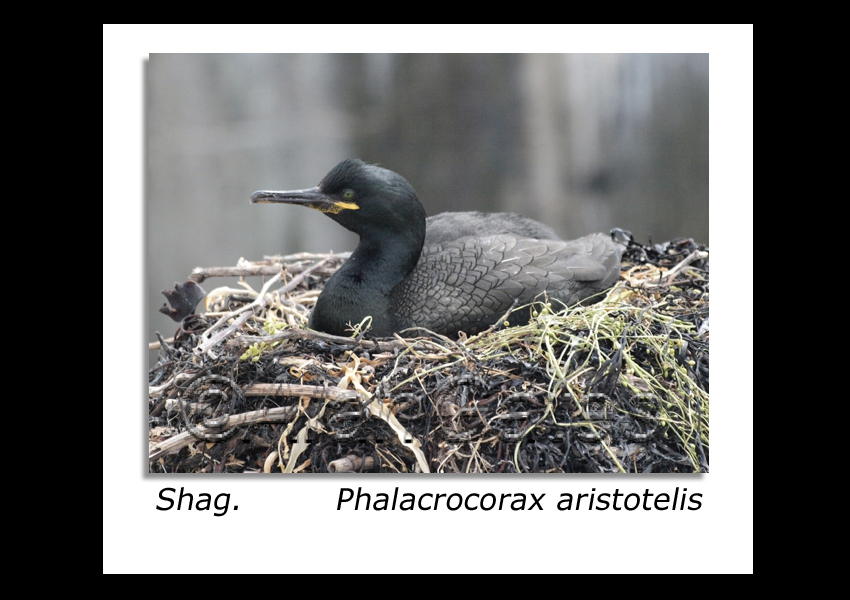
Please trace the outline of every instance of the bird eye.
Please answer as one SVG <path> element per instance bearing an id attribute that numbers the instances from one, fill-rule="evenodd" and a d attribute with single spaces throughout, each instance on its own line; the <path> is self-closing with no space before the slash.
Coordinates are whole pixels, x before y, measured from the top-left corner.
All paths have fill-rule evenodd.
<path id="1" fill-rule="evenodd" d="M 355 197 L 355 193 L 354 191 L 350 189 L 345 189 L 347 190 L 344 190 L 342 195 L 346 200 L 350 200 L 354 198 Z"/>

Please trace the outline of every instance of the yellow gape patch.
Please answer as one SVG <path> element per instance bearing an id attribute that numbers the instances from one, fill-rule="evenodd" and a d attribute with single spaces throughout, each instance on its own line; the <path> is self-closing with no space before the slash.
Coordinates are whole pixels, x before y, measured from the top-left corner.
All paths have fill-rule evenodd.
<path id="1" fill-rule="evenodd" d="M 342 210 L 358 210 L 359 206 L 354 203 L 339 201 L 341 202 L 335 202 L 331 204 L 324 204 L 316 206 L 310 206 L 324 213 L 338 214 Z"/>

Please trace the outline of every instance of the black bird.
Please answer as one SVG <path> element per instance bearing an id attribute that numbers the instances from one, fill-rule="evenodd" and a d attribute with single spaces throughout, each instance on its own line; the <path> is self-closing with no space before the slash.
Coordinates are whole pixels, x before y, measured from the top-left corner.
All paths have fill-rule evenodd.
<path id="1" fill-rule="evenodd" d="M 623 247 L 604 234 L 595 234 L 571 241 L 561 241 L 549 227 L 528 218 L 506 213 L 450 212 L 428 218 L 412 186 L 398 173 L 354 159 L 346 159 L 333 168 L 315 188 L 290 191 L 257 191 L 250 197 L 253 203 L 278 202 L 303 205 L 320 211 L 361 237 L 349 260 L 327 281 L 311 314 L 308 328 L 342 336 L 368 316 L 372 317 L 370 334 L 381 338 L 411 327 L 422 327 L 443 335 L 456 336 L 461 330 L 471 335 L 490 327 L 514 305 L 522 306 L 545 294 L 550 301 L 569 306 L 611 287 L 617 281 Z M 529 308 L 511 314 L 511 325 L 529 321 Z"/>

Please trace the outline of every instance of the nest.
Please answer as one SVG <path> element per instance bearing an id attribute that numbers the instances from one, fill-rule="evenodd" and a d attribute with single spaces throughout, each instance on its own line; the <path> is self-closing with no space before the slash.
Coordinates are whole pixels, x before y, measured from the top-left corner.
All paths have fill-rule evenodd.
<path id="1" fill-rule="evenodd" d="M 349 254 L 298 254 L 214 269 L 196 269 L 188 283 L 167 294 L 175 308 L 163 310 L 182 320 L 174 338 L 150 344 L 160 355 L 149 375 L 149 468 L 151 472 L 439 472 L 468 473 L 559 472 L 707 472 L 709 452 L 709 285 L 708 250 L 688 239 L 646 246 L 631 239 L 624 255 L 620 280 L 599 302 L 555 311 L 549 304 L 514 308 L 533 312 L 528 325 L 507 328 L 503 320 L 479 335 L 452 340 L 420 329 L 387 339 L 369 339 L 367 323 L 353 324 L 351 338 L 326 335 L 304 329 L 309 311 L 327 279 Z M 238 284 L 203 292 L 197 284 L 211 277 L 238 277 Z M 255 290 L 244 277 L 263 276 L 262 289 Z M 188 315 L 202 297 L 203 311 Z"/>

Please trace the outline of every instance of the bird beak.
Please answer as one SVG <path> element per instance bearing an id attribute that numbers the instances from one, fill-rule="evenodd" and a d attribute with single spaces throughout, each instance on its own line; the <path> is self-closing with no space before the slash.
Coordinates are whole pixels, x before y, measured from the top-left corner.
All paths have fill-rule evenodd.
<path id="1" fill-rule="evenodd" d="M 360 208 L 356 203 L 340 201 L 334 199 L 320 191 L 318 187 L 308 189 L 288 191 L 258 191 L 252 194 L 251 199 L 252 203 L 286 203 L 306 206 L 324 213 L 336 214 L 343 210 L 356 210 Z"/>

